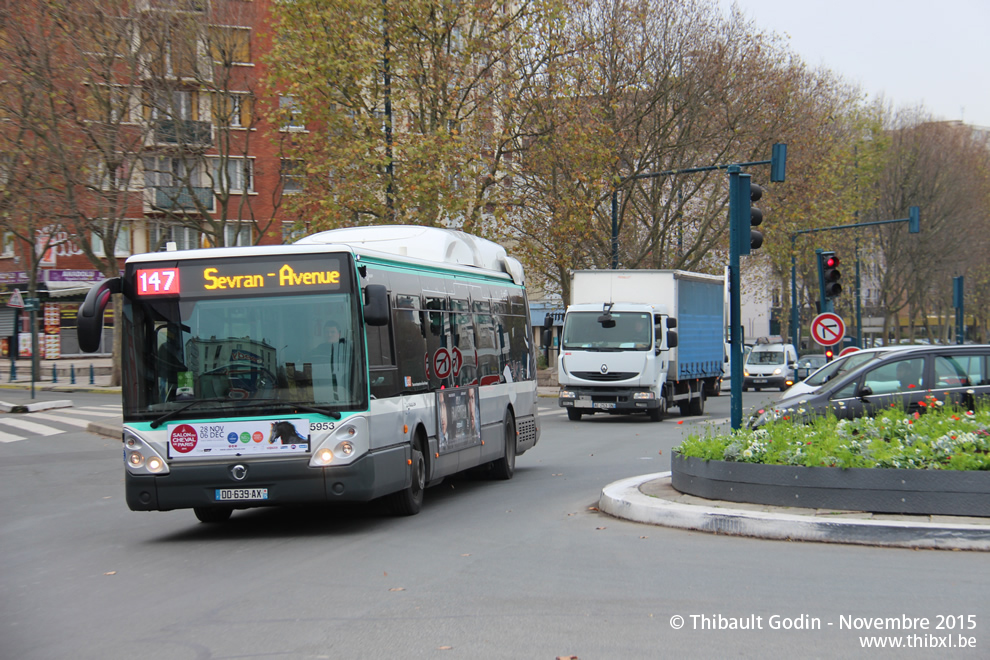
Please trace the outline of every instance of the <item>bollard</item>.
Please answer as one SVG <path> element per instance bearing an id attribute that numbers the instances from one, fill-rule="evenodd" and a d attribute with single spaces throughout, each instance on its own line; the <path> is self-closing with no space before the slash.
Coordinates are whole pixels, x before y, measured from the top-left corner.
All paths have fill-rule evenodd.
<path id="1" fill-rule="evenodd" d="M 17 377 L 16 368 L 16 363 L 12 361 L 11 363 L 10 376 L 10 382 L 14 382 L 15 381 Z"/>
<path id="2" fill-rule="evenodd" d="M 75 375 L 74 364 L 70 364 L 70 384 L 75 385 L 76 383 L 76 379 Z"/>
<path id="3" fill-rule="evenodd" d="M 94 376 L 94 368 L 92 363 L 91 362 L 89 370 L 90 374 L 89 379 L 89 384 L 92 385 L 95 383 Z"/>
<path id="4" fill-rule="evenodd" d="M 52 365 L 52 369 L 53 373 L 52 380 L 53 384 L 58 382 L 57 377 L 57 367 L 56 365 Z"/>

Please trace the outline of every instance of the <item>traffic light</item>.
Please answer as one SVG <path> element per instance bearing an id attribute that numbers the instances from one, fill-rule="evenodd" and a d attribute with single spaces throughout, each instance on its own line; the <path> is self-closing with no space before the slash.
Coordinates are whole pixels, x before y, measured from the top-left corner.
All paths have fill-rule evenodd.
<path id="1" fill-rule="evenodd" d="M 751 227 L 750 234 L 750 245 L 751 249 L 758 249 L 762 246 L 763 240 L 763 235 L 761 231 L 757 229 L 752 229 L 752 227 L 757 227 L 763 223 L 763 212 L 758 208 L 752 207 L 752 203 L 760 200 L 763 193 L 762 187 L 754 183 L 750 182 L 750 223 Z"/>
<path id="2" fill-rule="evenodd" d="M 826 360 L 827 362 L 831 362 L 834 356 L 833 350 L 831 348 L 827 348 L 825 352 Z"/>
<path id="3" fill-rule="evenodd" d="M 762 196 L 763 190 L 759 185 L 752 183 L 748 174 L 741 174 L 730 179 L 730 223 L 734 227 L 732 231 L 738 254 L 743 255 L 750 254 L 751 249 L 759 249 L 763 242 L 763 233 L 756 228 L 763 222 L 763 214 L 761 210 L 752 206 L 752 202 L 758 201 Z"/>
<path id="4" fill-rule="evenodd" d="M 822 281 L 822 293 L 826 299 L 832 299 L 839 295 L 842 291 L 842 287 L 839 281 L 841 278 L 841 274 L 839 270 L 840 260 L 833 252 L 822 252 L 820 255 L 820 270 Z"/>

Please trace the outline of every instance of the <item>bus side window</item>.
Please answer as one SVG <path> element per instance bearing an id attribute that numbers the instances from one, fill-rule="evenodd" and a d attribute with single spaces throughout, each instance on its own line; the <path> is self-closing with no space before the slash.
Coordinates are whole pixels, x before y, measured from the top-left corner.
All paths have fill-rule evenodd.
<path id="1" fill-rule="evenodd" d="M 391 324 L 384 326 L 366 326 L 366 336 L 368 348 L 369 378 L 371 394 L 376 398 L 383 398 L 398 395 L 398 389 L 395 366 L 390 337 Z"/>

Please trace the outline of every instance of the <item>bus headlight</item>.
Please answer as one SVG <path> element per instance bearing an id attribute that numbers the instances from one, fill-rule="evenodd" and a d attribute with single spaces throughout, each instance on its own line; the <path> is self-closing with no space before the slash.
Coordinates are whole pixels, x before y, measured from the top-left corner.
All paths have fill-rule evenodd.
<path id="1" fill-rule="evenodd" d="M 321 448 L 315 455 L 311 461 L 311 465 L 315 463 L 322 466 L 329 465 L 333 460 L 333 454 L 331 450 L 326 448 Z"/>
<path id="2" fill-rule="evenodd" d="M 162 474 L 170 472 L 167 463 L 161 455 L 147 442 L 130 431 L 125 429 L 123 437 L 124 458 L 126 467 L 131 474 Z"/>

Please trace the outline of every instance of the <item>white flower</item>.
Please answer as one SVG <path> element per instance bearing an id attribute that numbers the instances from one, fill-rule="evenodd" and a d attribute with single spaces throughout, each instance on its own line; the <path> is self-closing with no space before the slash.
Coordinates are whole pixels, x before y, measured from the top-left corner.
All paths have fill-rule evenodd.
<path id="1" fill-rule="evenodd" d="M 743 456 L 747 458 L 751 458 L 753 456 L 753 452 L 752 450 L 747 448 L 747 449 L 742 452 Z"/>

